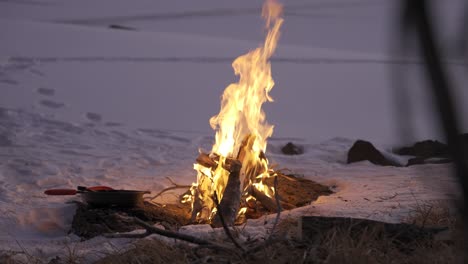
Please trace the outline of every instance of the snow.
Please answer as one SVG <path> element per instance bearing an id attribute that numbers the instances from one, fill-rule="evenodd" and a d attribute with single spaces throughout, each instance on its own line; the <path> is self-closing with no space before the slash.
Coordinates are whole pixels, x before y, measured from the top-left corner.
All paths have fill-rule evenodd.
<path id="1" fill-rule="evenodd" d="M 74 208 L 71 201 L 80 197 L 46 197 L 42 191 L 52 188 L 74 188 L 78 185 L 107 185 L 117 188 L 150 190 L 155 193 L 170 185 L 166 176 L 183 185 L 196 181 L 192 165 L 199 149 L 211 150 L 214 135 L 207 120 L 218 112 L 220 97 L 224 88 L 236 80 L 230 65 L 234 58 L 258 46 L 263 31 L 259 14 L 262 1 L 221 1 L 217 0 L 191 1 L 142 1 L 136 4 L 125 1 L 6 1 L 0 2 L 0 190 L 0 250 L 27 251 L 46 260 L 64 253 L 64 247 L 75 248 L 90 261 L 99 257 L 95 252 L 110 252 L 129 243 L 128 239 L 109 240 L 100 237 L 84 242 L 68 233 Z M 407 157 L 393 156 L 391 148 L 407 142 L 398 133 L 390 76 L 390 66 L 394 58 L 388 55 L 391 11 L 395 7 L 386 1 L 286 1 L 285 25 L 279 47 L 272 62 L 275 85 L 272 92 L 275 102 L 266 105 L 267 120 L 275 126 L 274 136 L 269 142 L 267 152 L 270 163 L 304 177 L 334 187 L 335 194 L 324 197 L 308 206 L 285 213 L 282 217 L 306 215 L 349 216 L 396 222 L 402 221 L 418 202 L 454 199 L 457 193 L 454 180 L 450 176 L 451 165 L 426 165 L 410 167 L 379 167 L 366 162 L 346 165 L 347 150 L 359 138 L 371 141 L 388 157 L 405 165 Z M 440 137 L 430 113 L 431 103 L 424 93 L 419 64 L 415 56 L 416 63 L 403 66 L 415 77 L 409 81 L 414 102 L 412 119 L 416 127 L 414 140 Z M 271 215 L 266 226 L 263 219 L 249 222 L 243 229 L 248 236 L 264 236 L 271 226 Z M 305 154 L 297 156 L 284 156 L 279 149 L 289 140 L 304 147 Z M 205 226 L 186 226 L 182 231 L 197 235 L 223 235 L 222 231 Z M 464 82 L 464 64 L 453 58 L 447 60 L 459 84 Z M 134 31 L 108 29 L 109 24 L 120 24 L 138 29 Z M 459 88 L 457 96 L 461 102 L 468 97 L 467 92 Z M 448 1 L 445 12 L 452 12 L 458 1 Z M 467 113 L 467 106 L 461 105 L 462 112 Z"/>

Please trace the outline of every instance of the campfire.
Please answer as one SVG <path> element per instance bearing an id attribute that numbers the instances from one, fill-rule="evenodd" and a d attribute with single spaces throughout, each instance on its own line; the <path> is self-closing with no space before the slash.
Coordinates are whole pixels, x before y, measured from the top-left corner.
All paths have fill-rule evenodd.
<path id="1" fill-rule="evenodd" d="M 276 173 L 270 168 L 266 156 L 267 139 L 273 134 L 273 126 L 267 123 L 265 114 L 262 108 L 263 103 L 273 101 L 269 94 L 274 85 L 271 71 L 270 58 L 274 54 L 280 34 L 280 29 L 283 22 L 282 13 L 282 5 L 274 1 L 266 1 L 262 10 L 262 15 L 265 21 L 266 35 L 263 45 L 235 59 L 232 65 L 235 73 L 239 78 L 238 83 L 230 84 L 224 91 L 222 96 L 220 113 L 210 119 L 210 125 L 216 132 L 216 141 L 210 153 L 201 152 L 194 167 L 197 172 L 197 182 L 192 185 L 190 192 L 183 197 L 183 202 L 192 204 L 192 221 L 210 223 L 215 226 L 219 226 L 220 215 L 228 225 L 232 225 L 236 219 L 255 207 L 259 201 L 262 206 L 272 211 L 278 210 L 280 204 L 274 187 L 266 184 L 266 179 L 276 177 Z"/>
<path id="2" fill-rule="evenodd" d="M 281 211 L 307 205 L 322 195 L 328 195 L 332 193 L 328 187 L 307 179 L 291 175 L 285 175 L 283 170 L 273 170 L 266 157 L 267 139 L 272 136 L 273 126 L 268 123 L 262 107 L 263 103 L 273 101 L 269 94 L 274 85 L 271 73 L 270 59 L 274 53 L 278 42 L 282 23 L 282 6 L 274 0 L 266 0 L 262 10 L 262 15 L 265 21 L 266 36 L 263 45 L 235 59 L 232 65 L 239 81 L 228 86 L 222 96 L 220 112 L 209 120 L 211 125 L 216 132 L 215 142 L 209 153 L 200 152 L 193 167 L 197 172 L 197 181 L 191 185 L 178 184 L 168 177 L 173 186 L 164 189 L 151 197 L 142 197 L 149 191 L 119 190 L 107 186 L 81 187 L 77 189 L 56 189 L 44 191 L 49 195 L 81 195 L 83 201 L 76 201 L 78 206 L 72 222 L 72 232 L 87 239 L 98 235 L 132 231 L 139 226 L 146 228 L 155 223 L 161 224 L 168 230 L 177 230 L 182 226 L 197 223 L 209 224 L 213 227 L 226 227 L 245 222 L 246 219 L 258 218 L 266 214 L 277 213 L 276 222 L 278 221 Z M 171 192 L 177 189 L 184 190 L 176 193 L 178 199 L 173 203 L 161 198 L 163 194 Z M 148 234 L 154 232 L 168 235 L 167 231 L 162 231 L 152 226 Z M 180 235 L 169 232 L 171 236 L 180 238 Z M 296 148 L 289 142 L 287 146 Z"/>

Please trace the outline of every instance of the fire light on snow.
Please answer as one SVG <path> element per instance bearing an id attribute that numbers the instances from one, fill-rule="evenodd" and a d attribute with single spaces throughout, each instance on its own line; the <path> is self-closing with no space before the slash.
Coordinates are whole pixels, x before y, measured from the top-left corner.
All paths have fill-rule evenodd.
<path id="1" fill-rule="evenodd" d="M 256 199 L 250 195 L 253 189 L 273 198 L 274 190 L 263 184 L 264 179 L 271 177 L 273 173 L 268 167 L 268 161 L 264 155 L 267 145 L 267 139 L 273 134 L 273 126 L 266 122 L 266 116 L 262 108 L 263 103 L 273 101 L 269 94 L 275 83 L 271 75 L 271 66 L 269 60 L 275 51 L 280 34 L 280 28 L 283 22 L 282 16 L 282 5 L 275 1 L 268 0 L 263 4 L 262 15 L 266 24 L 266 35 L 264 43 L 259 47 L 235 59 L 232 64 L 235 74 L 239 76 L 239 83 L 232 83 L 224 91 L 221 101 L 221 108 L 219 113 L 210 119 L 210 125 L 216 132 L 216 141 L 212 148 L 210 156 L 216 160 L 218 166 L 209 168 L 198 163 L 194 164 L 194 168 L 197 172 L 197 182 L 192 185 L 191 194 L 184 196 L 183 202 L 190 202 L 192 206 L 192 220 L 203 222 L 210 222 L 216 213 L 216 207 L 214 199 L 216 193 L 218 201 L 222 201 L 224 192 L 229 178 L 229 173 L 225 168 L 225 163 L 228 158 L 239 160 L 242 165 L 240 176 L 240 182 L 242 186 L 240 203 L 243 208 L 239 209 L 239 214 L 243 214 L 246 210 L 246 206 Z"/>

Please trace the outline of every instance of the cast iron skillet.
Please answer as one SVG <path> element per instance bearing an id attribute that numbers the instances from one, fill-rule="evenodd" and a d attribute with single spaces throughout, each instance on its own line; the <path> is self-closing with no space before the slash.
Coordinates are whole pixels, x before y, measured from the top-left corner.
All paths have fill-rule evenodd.
<path id="1" fill-rule="evenodd" d="M 115 190 L 109 187 L 105 186 L 101 186 L 89 187 L 78 186 L 77 190 L 71 189 L 58 189 L 46 190 L 44 193 L 48 195 L 71 195 L 80 194 L 83 201 L 87 203 L 92 206 L 103 207 L 117 206 L 118 207 L 133 207 L 139 204 L 143 204 L 143 195 L 151 193 L 148 191 L 126 190 Z"/>
<path id="2" fill-rule="evenodd" d="M 90 205 L 98 207 L 106 207 L 110 206 L 125 207 L 133 207 L 139 204 L 143 204 L 143 195 L 151 192 L 147 191 L 126 190 L 102 190 L 104 191 L 86 192 L 81 193 L 82 200 Z"/>

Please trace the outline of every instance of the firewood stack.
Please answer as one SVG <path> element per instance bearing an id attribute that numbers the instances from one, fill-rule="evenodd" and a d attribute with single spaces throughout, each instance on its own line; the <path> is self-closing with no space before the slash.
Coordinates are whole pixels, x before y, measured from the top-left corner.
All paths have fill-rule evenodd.
<path id="1" fill-rule="evenodd" d="M 270 196 L 260 189 L 253 183 L 259 183 L 264 180 L 256 177 L 266 173 L 266 167 L 259 161 L 267 161 L 263 152 L 261 152 L 259 157 L 253 157 L 254 153 L 252 149 L 255 139 L 255 135 L 248 135 L 243 140 L 236 159 L 230 158 L 226 158 L 223 164 L 223 168 L 230 174 L 220 202 L 216 197 L 207 197 L 204 193 L 200 193 L 200 188 L 195 190 L 192 215 L 192 222 L 196 219 L 198 214 L 202 219 L 211 213 L 208 208 L 212 208 L 216 205 L 217 211 L 211 222 L 212 226 L 220 228 L 221 224 L 220 213 L 226 225 L 231 226 L 236 222 L 238 212 L 240 207 L 247 207 L 246 214 L 256 218 L 260 215 L 266 213 L 274 213 L 283 208 L 288 209 L 296 208 L 295 207 L 273 194 L 276 191 L 270 191 Z M 215 154 L 210 154 L 202 153 L 196 159 L 197 163 L 213 171 L 216 170 L 220 163 L 220 157 Z M 271 177 L 277 177 L 276 173 L 272 171 L 267 173 Z M 270 185 L 264 186 L 271 190 L 275 189 Z M 200 182 L 197 184 L 211 184 L 211 182 Z M 251 196 L 256 199 L 247 198 Z"/>

